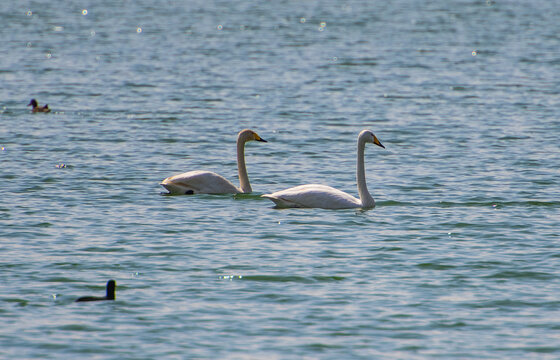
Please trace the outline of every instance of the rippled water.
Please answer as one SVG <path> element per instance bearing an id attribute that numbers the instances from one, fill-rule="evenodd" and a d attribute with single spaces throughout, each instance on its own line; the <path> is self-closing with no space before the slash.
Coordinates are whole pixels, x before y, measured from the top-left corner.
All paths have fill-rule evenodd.
<path id="1" fill-rule="evenodd" d="M 307 358 L 422 359 L 426 358 L 553 359 L 560 357 L 559 332 L 560 124 L 560 27 L 560 9 L 554 1 L 448 1 L 336 2 L 148 1 L 123 2 L 25 1 L 0 3 L 0 160 L 0 320 L 0 357 L 13 358 Z M 371 210 L 276 209 L 259 195 L 303 183 L 322 182 L 357 196 L 355 181 L 356 136 L 364 127 L 373 130 L 387 148 L 366 147 L 366 179 L 378 206 Z M 269 143 L 248 143 L 245 156 L 254 193 L 249 195 L 167 196 L 158 183 L 165 177 L 192 169 L 214 170 L 236 182 L 235 137 L 242 128 L 252 128 Z M 117 280 L 116 302 L 73 303 L 80 295 L 102 295 L 108 278 Z M 51 114 L 31 114 L 26 105 L 32 97 L 52 108 Z"/>

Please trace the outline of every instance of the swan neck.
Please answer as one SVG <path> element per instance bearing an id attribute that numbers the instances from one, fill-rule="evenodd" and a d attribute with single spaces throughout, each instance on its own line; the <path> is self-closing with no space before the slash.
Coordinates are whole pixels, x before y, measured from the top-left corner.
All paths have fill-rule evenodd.
<path id="1" fill-rule="evenodd" d="M 244 151 L 246 139 L 237 138 L 237 159 L 238 173 L 240 184 L 241 191 L 244 193 L 251 193 L 252 191 L 247 172 L 245 161 Z"/>
<path id="2" fill-rule="evenodd" d="M 363 207 L 375 207 L 375 202 L 373 198 L 370 194 L 367 187 L 365 175 L 364 155 L 365 145 L 365 141 L 362 139 L 358 139 L 357 160 L 357 175 L 356 173 L 358 191 L 361 202 Z"/>

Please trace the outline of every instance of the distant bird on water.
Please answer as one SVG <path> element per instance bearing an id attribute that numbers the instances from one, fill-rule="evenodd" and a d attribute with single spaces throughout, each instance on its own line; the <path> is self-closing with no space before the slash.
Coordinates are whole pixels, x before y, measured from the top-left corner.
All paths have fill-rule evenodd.
<path id="1" fill-rule="evenodd" d="M 38 104 L 36 100 L 35 99 L 31 99 L 30 103 L 26 106 L 32 106 L 32 113 L 41 112 L 47 113 L 51 111 L 52 110 L 48 107 L 48 103 L 43 106 L 38 106 Z"/>
<path id="2" fill-rule="evenodd" d="M 115 300 L 115 292 L 116 284 L 115 280 L 110 280 L 107 282 L 106 291 L 106 296 L 102 297 L 90 296 L 86 296 L 78 298 L 75 302 L 96 301 L 111 300 Z"/>

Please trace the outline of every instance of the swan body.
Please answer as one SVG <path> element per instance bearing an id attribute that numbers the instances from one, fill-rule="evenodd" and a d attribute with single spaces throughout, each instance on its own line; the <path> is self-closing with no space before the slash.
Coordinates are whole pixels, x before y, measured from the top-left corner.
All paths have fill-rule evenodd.
<path id="1" fill-rule="evenodd" d="M 248 193 L 252 192 L 245 164 L 244 151 L 245 143 L 253 140 L 263 142 L 268 142 L 262 138 L 256 132 L 246 129 L 239 132 L 237 140 L 237 157 L 238 173 L 241 187 L 237 187 L 222 176 L 214 172 L 197 170 L 187 172 L 164 179 L 160 185 L 167 189 L 172 194 L 217 194 L 240 193 Z"/>
<path id="2" fill-rule="evenodd" d="M 208 171 L 194 170 L 166 178 L 161 184 L 164 187 L 172 194 L 213 194 L 236 193 L 243 192 L 229 181 L 222 176 L 216 173 Z"/>
<path id="3" fill-rule="evenodd" d="M 306 184 L 279 191 L 272 194 L 266 194 L 261 196 L 271 199 L 278 207 L 285 208 L 296 207 L 333 209 L 361 207 L 360 200 L 340 190 L 329 186 L 318 184 Z"/>
<path id="4" fill-rule="evenodd" d="M 358 137 L 357 164 L 356 174 L 359 199 L 332 187 L 318 184 L 310 184 L 293 187 L 270 194 L 265 194 L 261 196 L 267 198 L 275 203 L 277 207 L 284 208 L 313 208 L 334 209 L 357 208 L 371 208 L 375 207 L 375 201 L 368 191 L 365 179 L 364 154 L 365 144 L 369 142 L 379 146 L 385 148 L 373 133 L 368 130 L 362 130 Z"/>

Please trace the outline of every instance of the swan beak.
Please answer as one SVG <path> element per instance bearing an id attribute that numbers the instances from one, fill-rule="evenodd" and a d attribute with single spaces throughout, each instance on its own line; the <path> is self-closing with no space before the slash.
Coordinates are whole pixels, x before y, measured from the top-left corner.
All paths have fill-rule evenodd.
<path id="1" fill-rule="evenodd" d="M 255 140 L 258 141 L 263 142 L 267 142 L 267 141 L 263 139 L 258 135 L 255 133 Z"/>
<path id="2" fill-rule="evenodd" d="M 379 146 L 385 149 L 385 146 L 377 139 L 378 138 L 374 136 L 374 142 L 373 142 L 374 144 Z"/>

